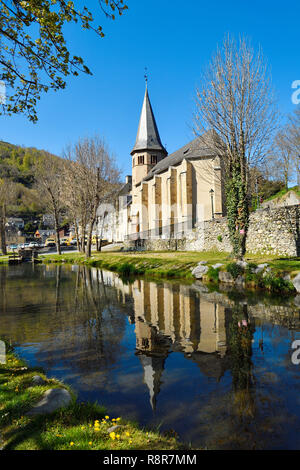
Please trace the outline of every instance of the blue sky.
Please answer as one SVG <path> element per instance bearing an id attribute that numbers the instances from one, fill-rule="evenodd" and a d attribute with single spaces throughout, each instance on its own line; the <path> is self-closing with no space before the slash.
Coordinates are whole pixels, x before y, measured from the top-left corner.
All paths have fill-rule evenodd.
<path id="1" fill-rule="evenodd" d="M 162 141 L 170 154 L 193 138 L 191 127 L 195 92 L 202 71 L 227 32 L 231 33 L 238 37 L 241 33 L 250 38 L 255 47 L 260 45 L 271 68 L 274 86 L 278 95 L 280 109 L 283 113 L 290 112 L 296 107 L 291 102 L 292 82 L 300 79 L 300 46 L 299 40 L 300 18 L 300 2 L 290 2 L 259 0 L 218 0 L 207 2 L 200 0 L 191 0 L 184 2 L 177 0 L 127 0 L 129 10 L 115 21 L 106 20 L 99 12 L 97 17 L 106 35 L 104 39 L 100 39 L 92 32 L 81 31 L 78 26 L 67 27 L 66 32 L 70 49 L 74 54 L 83 56 L 87 64 L 93 71 L 93 77 L 83 75 L 69 80 L 67 89 L 56 93 L 50 92 L 43 96 L 38 106 L 39 122 L 33 125 L 22 116 L 9 117 L 0 116 L 0 139 L 16 144 L 45 149 L 60 156 L 64 147 L 82 137 L 98 134 L 104 137 L 115 155 L 124 175 L 131 173 L 131 150 L 134 145 L 144 93 L 144 67 L 147 66 L 149 73 L 149 93 Z M 98 12 L 97 1 L 83 2 Z"/>

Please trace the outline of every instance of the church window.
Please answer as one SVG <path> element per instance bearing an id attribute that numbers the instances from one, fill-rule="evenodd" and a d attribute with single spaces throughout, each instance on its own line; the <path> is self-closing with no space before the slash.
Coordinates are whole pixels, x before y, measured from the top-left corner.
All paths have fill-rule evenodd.
<path id="1" fill-rule="evenodd" d="M 144 155 L 140 155 L 142 156 L 138 156 L 138 164 L 144 164 Z"/>
<path id="2" fill-rule="evenodd" d="M 155 155 L 151 155 L 151 164 L 156 164 L 157 162 L 157 156 Z"/>

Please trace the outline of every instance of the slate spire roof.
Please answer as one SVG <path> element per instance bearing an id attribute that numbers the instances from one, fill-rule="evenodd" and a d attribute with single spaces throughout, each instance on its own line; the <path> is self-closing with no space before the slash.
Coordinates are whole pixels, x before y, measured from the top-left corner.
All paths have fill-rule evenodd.
<path id="1" fill-rule="evenodd" d="M 163 146 L 161 142 L 159 134 L 154 115 L 150 101 L 148 93 L 147 84 L 141 113 L 140 118 L 138 130 L 135 144 L 131 153 L 132 154 L 137 151 L 148 150 L 162 150 L 167 154 L 166 150 Z"/>

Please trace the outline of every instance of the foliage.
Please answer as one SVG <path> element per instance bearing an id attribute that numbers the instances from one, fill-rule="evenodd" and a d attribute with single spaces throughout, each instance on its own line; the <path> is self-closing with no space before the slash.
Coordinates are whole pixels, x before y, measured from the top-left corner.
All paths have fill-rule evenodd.
<path id="1" fill-rule="evenodd" d="M 244 271 L 243 267 L 233 262 L 234 263 L 231 263 L 227 264 L 226 269 L 226 271 L 230 273 L 235 280 L 239 275 L 240 275 L 244 273 Z"/>
<path id="2" fill-rule="evenodd" d="M 222 240 L 222 237 L 223 236 L 219 235 L 218 234 L 217 239 L 221 244 Z"/>
<path id="3" fill-rule="evenodd" d="M 210 266 L 205 276 L 209 280 L 217 283 L 219 279 L 219 273 L 220 269 L 218 268 L 214 268 L 211 266 Z"/>
<path id="4" fill-rule="evenodd" d="M 2 112 L 7 114 L 18 113 L 23 113 L 33 122 L 37 121 L 36 105 L 42 93 L 46 92 L 50 89 L 57 91 L 66 87 L 66 77 L 70 75 L 76 76 L 81 73 L 92 74 L 80 56 L 70 54 L 64 34 L 64 26 L 69 23 L 80 24 L 83 30 L 92 30 L 100 37 L 105 37 L 101 26 L 94 26 L 94 18 L 92 12 L 85 6 L 80 7 L 80 1 L 52 0 L 33 0 L 29 1 L 11 0 L 1 0 L 0 5 L 0 34 L 1 38 L 0 61 L 0 78 L 6 85 L 8 95 L 2 105 Z M 116 11 L 121 15 L 128 8 L 122 0 L 97 0 L 105 16 L 115 20 Z"/>
<path id="5" fill-rule="evenodd" d="M 267 274 L 263 279 L 263 283 L 264 287 L 274 293 L 286 294 L 290 294 L 294 292 L 295 290 L 294 285 L 289 281 L 282 278 L 279 273 L 277 275 L 272 273 L 271 274 Z"/>
<path id="6" fill-rule="evenodd" d="M 228 36 L 213 57 L 206 71 L 201 78 L 201 88 L 197 90 L 195 124 L 195 132 L 200 135 L 206 132 L 208 143 L 221 158 L 223 175 L 225 179 L 226 206 L 228 218 L 228 225 L 234 258 L 242 258 L 245 254 L 245 250 L 251 200 L 251 193 L 249 183 L 249 173 L 251 167 L 258 167 L 264 159 L 267 153 L 270 141 L 276 125 L 277 113 L 270 75 L 260 49 L 255 53 L 248 40 L 242 37 L 238 42 Z"/>

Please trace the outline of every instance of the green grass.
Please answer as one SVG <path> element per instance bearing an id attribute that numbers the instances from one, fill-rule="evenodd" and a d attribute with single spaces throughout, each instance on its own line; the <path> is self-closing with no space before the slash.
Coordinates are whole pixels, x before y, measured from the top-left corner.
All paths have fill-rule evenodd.
<path id="1" fill-rule="evenodd" d="M 49 380 L 40 369 L 30 368 L 11 351 L 7 351 L 7 364 L 0 364 L 0 435 L 2 440 L 0 444 L 6 450 L 116 450 L 129 449 L 164 450 L 183 449 L 188 447 L 178 443 L 174 436 L 161 434 L 156 430 L 141 429 L 136 423 L 127 421 L 119 417 L 108 417 L 106 409 L 98 404 L 84 403 L 78 403 L 74 394 L 68 387 L 53 379 Z M 72 403 L 67 407 L 49 415 L 29 416 L 24 415 L 42 396 L 47 389 L 57 387 L 67 388 L 72 396 Z M 46 379 L 46 384 L 42 386 L 31 386 L 32 377 L 37 374 Z M 111 436 L 107 431 L 114 423 L 122 426 L 115 432 L 115 436 Z"/>
<path id="2" fill-rule="evenodd" d="M 75 264 L 83 264 L 91 266 L 98 267 L 114 271 L 126 276 L 135 275 L 142 275 L 145 277 L 194 280 L 191 274 L 191 268 L 195 267 L 199 261 L 207 261 L 209 266 L 218 263 L 228 264 L 231 260 L 229 253 L 219 252 L 198 252 L 159 251 L 155 252 L 124 252 L 94 253 L 91 258 L 86 259 L 83 254 L 75 253 L 70 253 L 62 255 L 52 255 L 40 257 L 44 263 L 59 263 L 63 262 Z M 294 275 L 300 271 L 300 257 L 281 257 L 269 255 L 253 254 L 246 254 L 245 260 L 250 263 L 268 263 L 273 270 L 288 272 Z"/>
<path id="3" fill-rule="evenodd" d="M 300 196 L 300 192 L 297 185 L 293 187 L 288 189 L 283 189 L 275 194 L 271 196 L 267 199 L 264 201 L 269 201 L 283 196 L 289 192 L 289 191 L 293 191 L 299 196 Z"/>

